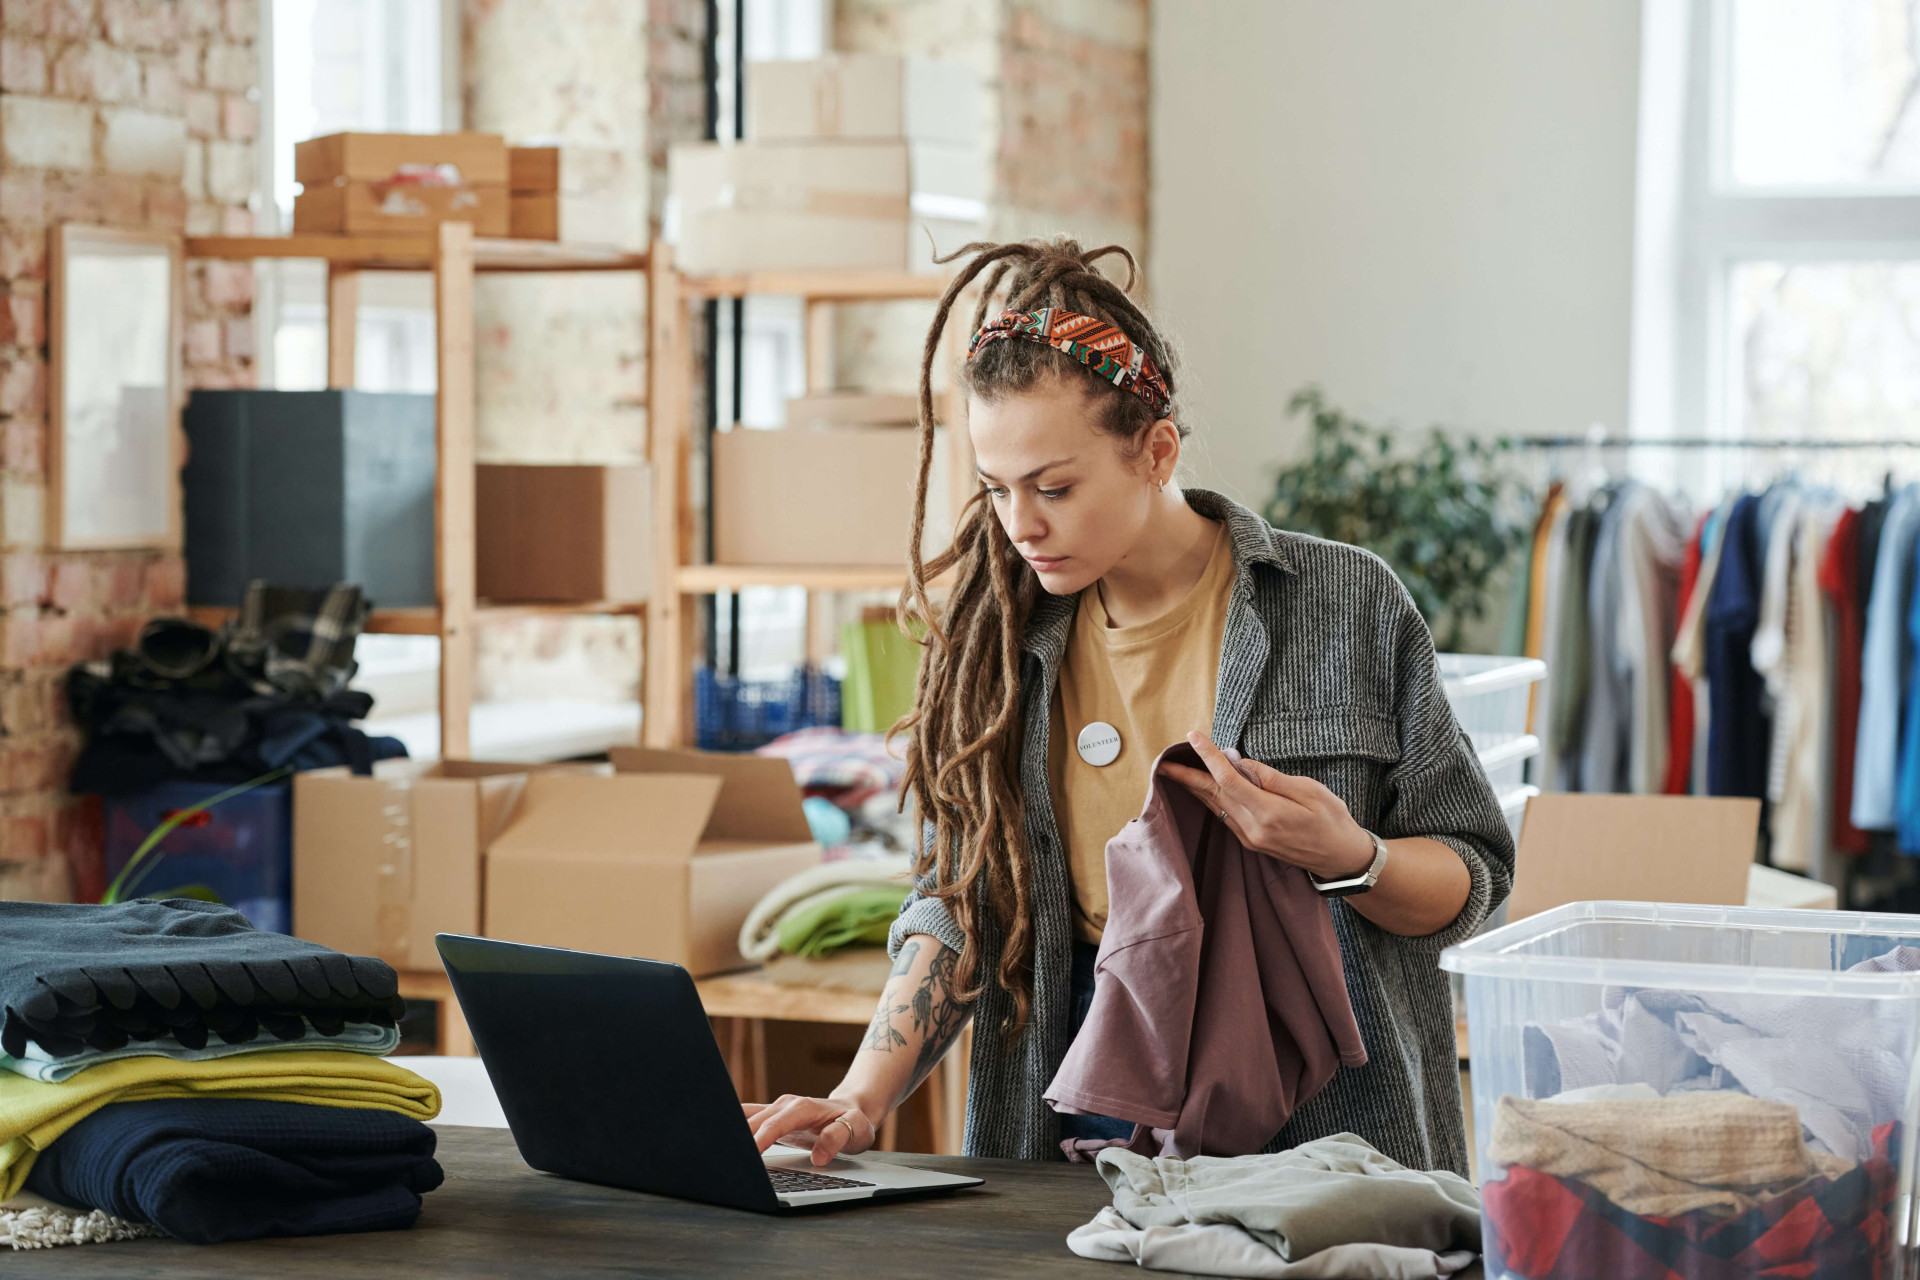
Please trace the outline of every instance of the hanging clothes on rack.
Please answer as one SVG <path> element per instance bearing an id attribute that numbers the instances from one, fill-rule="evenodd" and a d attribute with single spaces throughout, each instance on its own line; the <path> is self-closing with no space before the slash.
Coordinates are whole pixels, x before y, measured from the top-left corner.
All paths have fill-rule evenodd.
<path id="1" fill-rule="evenodd" d="M 1690 789 L 1696 729 L 1696 703 L 1693 679 L 1682 666 L 1677 654 L 1680 633 L 1698 592 L 1703 560 L 1702 545 L 1709 516 L 1703 513 L 1695 522 L 1685 545 L 1676 601 L 1677 617 L 1674 643 L 1667 654 L 1670 670 L 1670 707 L 1666 770 L 1661 789 L 1664 794 L 1685 795 Z"/>
<path id="2" fill-rule="evenodd" d="M 1761 541 L 1761 498 L 1744 494 L 1736 500 L 1723 529 L 1720 560 L 1706 610 L 1705 668 L 1709 689 L 1708 793 L 1715 795 L 1765 797 L 1769 727 L 1762 679 L 1752 666 L 1751 647 L 1759 619 L 1762 560 Z"/>
<path id="3" fill-rule="evenodd" d="M 1830 841 L 1833 851 L 1856 857 L 1869 849 L 1866 835 L 1851 818 L 1855 754 L 1861 702 L 1861 656 L 1863 613 L 1860 574 L 1860 537 L 1866 509 L 1841 512 L 1821 561 L 1818 578 L 1835 619 L 1833 706 L 1831 721 L 1833 784 L 1831 799 Z"/>
<path id="4" fill-rule="evenodd" d="M 1861 713 L 1857 732 L 1852 818 L 1855 825 L 1867 831 L 1889 831 L 1895 827 L 1897 766 L 1900 741 L 1900 721 L 1911 650 L 1907 625 L 1913 551 L 1920 524 L 1920 488 L 1910 486 L 1899 491 L 1888 506 L 1878 538 L 1863 641 Z"/>
<path id="5" fill-rule="evenodd" d="M 1555 479 L 1542 496 L 1527 554 L 1517 557 L 1506 644 L 1548 661 L 1530 721 L 1544 746 L 1531 780 L 1545 789 L 1748 796 L 1765 800 L 1763 859 L 1835 886 L 1845 905 L 1910 890 L 1920 878 L 1895 849 L 1920 858 L 1920 641 L 1920 484 L 1850 506 L 1825 468 L 1802 475 L 1802 452 L 1832 458 L 1842 449 L 1920 449 L 1920 439 L 1883 441 L 1678 439 L 1613 441 L 1572 438 L 1531 442 L 1545 448 L 1583 451 L 1580 479 Z M 1791 450 L 1783 479 L 1743 492 L 1753 469 L 1742 463 L 1709 511 L 1650 482 L 1651 467 L 1631 479 L 1598 464 L 1607 449 L 1623 445 L 1706 450 Z"/>

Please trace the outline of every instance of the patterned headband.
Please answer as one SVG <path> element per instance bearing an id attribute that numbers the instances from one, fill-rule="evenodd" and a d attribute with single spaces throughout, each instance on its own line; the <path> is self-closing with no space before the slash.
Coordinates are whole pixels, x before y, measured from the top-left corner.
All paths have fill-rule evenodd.
<path id="1" fill-rule="evenodd" d="M 984 345 L 1000 339 L 1019 338 L 1049 345 L 1083 364 L 1093 375 L 1142 397 L 1157 415 L 1166 415 L 1172 396 L 1164 376 L 1144 350 L 1117 327 L 1097 318 L 1054 308 L 1045 308 L 1033 311 L 1006 311 L 974 333 L 969 343 L 968 360 L 972 359 Z"/>

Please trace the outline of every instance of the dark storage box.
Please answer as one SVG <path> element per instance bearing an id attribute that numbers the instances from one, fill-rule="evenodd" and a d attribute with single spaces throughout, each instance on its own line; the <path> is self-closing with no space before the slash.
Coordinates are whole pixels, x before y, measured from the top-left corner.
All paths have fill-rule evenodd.
<path id="1" fill-rule="evenodd" d="M 330 390 L 326 391 L 194 391 L 185 411 L 190 456 L 183 472 L 188 603 L 198 605 L 237 607 L 248 582 L 255 579 L 319 589 L 341 581 L 357 583 L 378 608 L 431 607 L 436 603 L 434 567 L 435 401 L 431 395 Z"/>
<path id="2" fill-rule="evenodd" d="M 123 897 L 178 896 L 179 890 L 192 888 L 241 911 L 258 930 L 291 933 L 291 785 L 285 781 L 261 785 L 192 815 L 160 841 L 124 888 Z M 232 789 L 232 783 L 164 782 L 138 794 L 106 798 L 104 812 L 106 873 L 109 880 L 118 875 L 141 844 L 166 818 Z"/>

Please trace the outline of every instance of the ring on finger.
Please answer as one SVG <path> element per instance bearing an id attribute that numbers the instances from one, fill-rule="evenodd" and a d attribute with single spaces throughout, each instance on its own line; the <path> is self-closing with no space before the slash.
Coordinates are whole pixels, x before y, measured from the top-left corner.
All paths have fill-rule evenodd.
<path id="1" fill-rule="evenodd" d="M 828 1122 L 829 1126 L 833 1123 L 841 1123 L 846 1129 L 850 1139 L 857 1136 L 850 1122 L 844 1113 L 836 1116 Z"/>

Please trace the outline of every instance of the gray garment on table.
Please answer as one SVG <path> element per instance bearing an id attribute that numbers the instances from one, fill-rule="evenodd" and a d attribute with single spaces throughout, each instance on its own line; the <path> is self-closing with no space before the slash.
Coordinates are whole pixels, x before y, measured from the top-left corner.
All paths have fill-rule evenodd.
<path id="1" fill-rule="evenodd" d="M 1447 1275 L 1464 1267 L 1481 1247 L 1480 1195 L 1468 1180 L 1448 1172 L 1427 1173 L 1406 1169 L 1352 1134 L 1337 1134 L 1282 1153 L 1238 1157 L 1148 1158 L 1119 1148 L 1101 1152 L 1095 1164 L 1113 1192 L 1113 1206 L 1069 1236 L 1069 1247 L 1082 1256 L 1136 1258 L 1148 1248 L 1167 1264 L 1161 1268 L 1246 1276 Z M 1395 1268 L 1386 1272 L 1303 1267 L 1316 1258 L 1345 1264 L 1367 1261 Z M 1127 1227 L 1149 1235 L 1146 1239 L 1115 1238 Z M 1354 1253 L 1353 1246 L 1371 1246 L 1380 1252 Z"/>
<path id="2" fill-rule="evenodd" d="M 1623 593 L 1624 575 L 1620 552 L 1623 520 L 1634 498 L 1638 483 L 1630 480 L 1614 490 L 1604 510 L 1599 512 L 1587 585 L 1589 648 L 1587 700 L 1581 727 L 1578 780 L 1582 792 L 1611 793 L 1625 791 L 1632 696 L 1617 623 L 1624 606 Z"/>
<path id="3" fill-rule="evenodd" d="M 1284 1260 L 1240 1228 L 1221 1224 L 1136 1228 L 1111 1207 L 1104 1207 L 1091 1222 L 1070 1232 L 1067 1244 L 1073 1253 L 1090 1260 L 1133 1263 L 1142 1268 L 1199 1275 L 1255 1278 L 1259 1280 L 1446 1280 L 1471 1266 L 1477 1255 L 1464 1250 L 1445 1253 L 1375 1244 L 1337 1245 L 1292 1263 Z"/>
<path id="4" fill-rule="evenodd" d="M 1600 1012 L 1556 1024 L 1528 1024 L 1522 1038 L 1523 1087 L 1528 1097 L 1542 1098 L 1599 1085 L 1645 1083 L 1663 1095 L 1707 1089 L 1731 1089 L 1795 1106 L 1814 1144 L 1833 1154 L 1858 1161 L 1871 1157 L 1873 1128 L 1903 1115 L 1907 1090 L 1905 1056 L 1910 1020 L 1894 1000 L 1828 997 L 1782 998 L 1607 987 Z M 1852 966 L 1851 973 L 1903 973 L 1920 968 L 1920 949 L 1902 947 Z"/>
<path id="5" fill-rule="evenodd" d="M 1213 733 L 1214 742 L 1291 773 L 1314 777 L 1341 797 L 1358 823 L 1386 838 L 1425 835 L 1456 850 L 1471 877 L 1467 903 L 1450 926 L 1422 939 L 1383 931 L 1342 900 L 1330 903 L 1349 995 L 1370 1060 L 1365 1067 L 1342 1068 L 1267 1145 L 1273 1151 L 1351 1130 L 1409 1168 L 1468 1170 L 1450 987 L 1436 960 L 1443 947 L 1473 936 L 1510 889 L 1515 848 L 1497 800 L 1447 701 L 1427 628 L 1405 589 L 1377 556 L 1350 546 L 1274 530 L 1253 511 L 1207 490 L 1185 491 L 1194 510 L 1226 524 L 1236 568 L 1219 667 Z M 966 1155 L 1060 1160 L 1058 1121 L 1041 1097 L 1067 1052 L 1072 890 L 1048 790 L 1047 749 L 1051 702 L 1077 598 L 1042 594 L 1035 602 L 1023 641 L 1020 783 L 1025 802 L 1035 951 L 1031 1020 L 1018 1040 L 1002 1034 L 1012 999 L 989 975 L 976 1005 L 964 1146 Z M 888 941 L 894 956 L 908 935 L 928 934 L 958 953 L 964 938 L 926 876 L 906 900 Z M 981 931 L 981 974 L 995 974 L 1005 933 L 989 919 Z"/>

